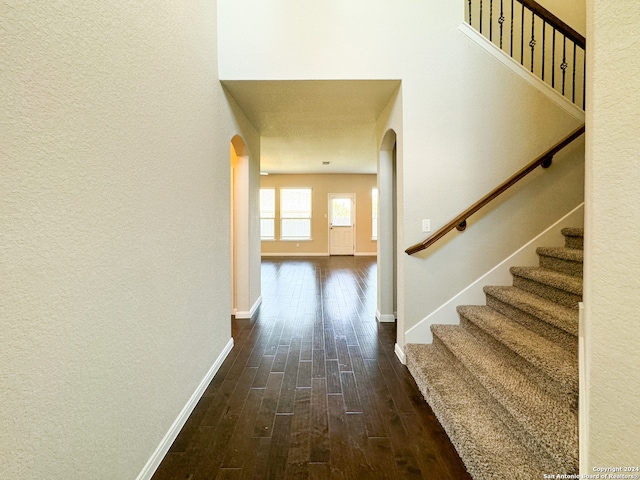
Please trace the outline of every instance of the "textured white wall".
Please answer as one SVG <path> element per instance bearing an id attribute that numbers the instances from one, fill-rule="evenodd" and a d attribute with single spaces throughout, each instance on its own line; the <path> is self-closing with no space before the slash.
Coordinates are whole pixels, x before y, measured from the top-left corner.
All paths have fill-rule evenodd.
<path id="1" fill-rule="evenodd" d="M 538 3 L 553 13 L 570 26 L 583 35 L 586 35 L 586 9 L 585 0 L 564 0 L 560 1 L 556 0 L 537 0 Z"/>
<path id="2" fill-rule="evenodd" d="M 589 365 L 587 386 L 589 407 L 588 463 L 590 467 L 620 467 L 640 465 L 640 324 L 640 228 L 640 187 L 640 99 L 638 95 L 640 72 L 639 44 L 637 34 L 640 29 L 640 18 L 637 14 L 638 3 L 634 0 L 589 0 L 587 5 L 590 48 L 589 54 L 587 122 L 588 136 L 587 155 L 586 206 L 585 321 Z"/>
<path id="3" fill-rule="evenodd" d="M 0 477 L 8 479 L 135 479 L 229 339 L 229 142 L 236 130 L 216 74 L 216 2 L 179 0 L 120 2 L 54 0 L 45 2 L 0 2 L 2 108 L 0 112 L 0 272 Z"/>
<path id="4" fill-rule="evenodd" d="M 577 121 L 457 30 L 464 13 L 464 2 L 429 2 L 410 0 L 398 3 L 364 0 L 302 3 L 291 0 L 274 0 L 267 4 L 253 0 L 220 0 L 220 76 L 226 80 L 295 79 L 402 79 L 402 125 L 396 130 L 402 145 L 401 175 L 402 249 L 423 239 L 421 219 L 430 219 L 434 231 L 579 125 Z M 573 161 L 557 162 L 550 172 L 538 172 L 524 184 L 524 195 L 517 196 L 474 218 L 473 225 L 462 235 L 451 234 L 427 255 L 401 256 L 404 316 L 398 322 L 405 331 L 577 205 L 583 199 L 583 163 L 580 149 L 574 152 Z M 243 30 L 242 39 L 234 33 Z"/>

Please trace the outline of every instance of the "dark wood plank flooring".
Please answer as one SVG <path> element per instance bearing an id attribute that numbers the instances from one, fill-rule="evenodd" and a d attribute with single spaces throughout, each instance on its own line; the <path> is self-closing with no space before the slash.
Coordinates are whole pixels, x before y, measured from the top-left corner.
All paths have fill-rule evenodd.
<path id="1" fill-rule="evenodd" d="M 254 478 L 283 479 L 391 479 L 400 478 L 465 480 L 470 478 L 452 445 L 406 369 L 394 355 L 395 325 L 376 323 L 376 263 L 373 257 L 315 257 L 298 259 L 264 258 L 262 265 L 262 305 L 252 320 L 233 320 L 234 348 L 214 378 L 155 474 L 153 480 L 247 479 Z"/>

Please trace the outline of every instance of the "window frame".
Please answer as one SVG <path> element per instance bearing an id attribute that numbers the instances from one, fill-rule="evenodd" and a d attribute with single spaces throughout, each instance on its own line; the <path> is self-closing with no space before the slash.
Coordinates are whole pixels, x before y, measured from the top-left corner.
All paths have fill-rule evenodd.
<path id="1" fill-rule="evenodd" d="M 281 187 L 279 196 L 280 206 L 280 233 L 279 237 L 280 241 L 312 241 L 312 218 L 313 190 L 309 187 Z M 294 191 L 308 191 L 309 201 L 308 209 L 307 216 L 291 215 L 289 216 L 286 210 L 286 203 L 283 197 L 288 193 Z M 308 221 L 308 226 L 309 236 L 285 236 L 284 233 L 287 229 L 283 225 L 286 220 L 304 220 Z"/>
<path id="2" fill-rule="evenodd" d="M 261 187 L 259 195 L 260 223 L 260 235 L 261 241 L 276 241 L 276 233 L 275 229 L 276 223 L 276 187 Z M 272 216 L 266 215 L 264 210 L 263 209 L 263 191 L 273 191 L 273 207 L 272 211 L 266 212 L 268 214 L 272 214 Z M 263 221 L 271 220 L 273 235 L 271 236 L 263 236 L 263 227 L 262 229 Z"/>
<path id="3" fill-rule="evenodd" d="M 372 233 L 371 241 L 378 241 L 378 233 L 379 211 L 379 189 L 376 187 L 372 187 L 371 192 L 371 211 Z"/>

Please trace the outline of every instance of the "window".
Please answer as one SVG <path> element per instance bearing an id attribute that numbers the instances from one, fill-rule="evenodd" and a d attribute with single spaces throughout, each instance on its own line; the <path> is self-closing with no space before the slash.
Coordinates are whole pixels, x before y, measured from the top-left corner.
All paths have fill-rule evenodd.
<path id="1" fill-rule="evenodd" d="M 378 212 L 379 194 L 377 188 L 373 188 L 371 193 L 372 203 L 372 240 L 377 240 L 378 220 Z"/>
<path id="2" fill-rule="evenodd" d="M 261 240 L 275 240 L 275 188 L 260 188 L 260 224 Z"/>
<path id="3" fill-rule="evenodd" d="M 307 240 L 311 239 L 311 189 L 306 188 L 302 189 L 281 189 L 280 194 L 281 240 Z"/>

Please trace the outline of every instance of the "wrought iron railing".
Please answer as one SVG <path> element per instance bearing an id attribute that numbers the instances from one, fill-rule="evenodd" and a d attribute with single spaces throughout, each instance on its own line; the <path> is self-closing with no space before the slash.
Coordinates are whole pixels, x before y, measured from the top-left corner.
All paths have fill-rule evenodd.
<path id="1" fill-rule="evenodd" d="M 584 37 L 553 14 L 533 0 L 466 0 L 466 19 L 470 25 L 521 64 L 579 107 L 585 109 L 586 58 L 585 54 L 586 42 Z"/>

